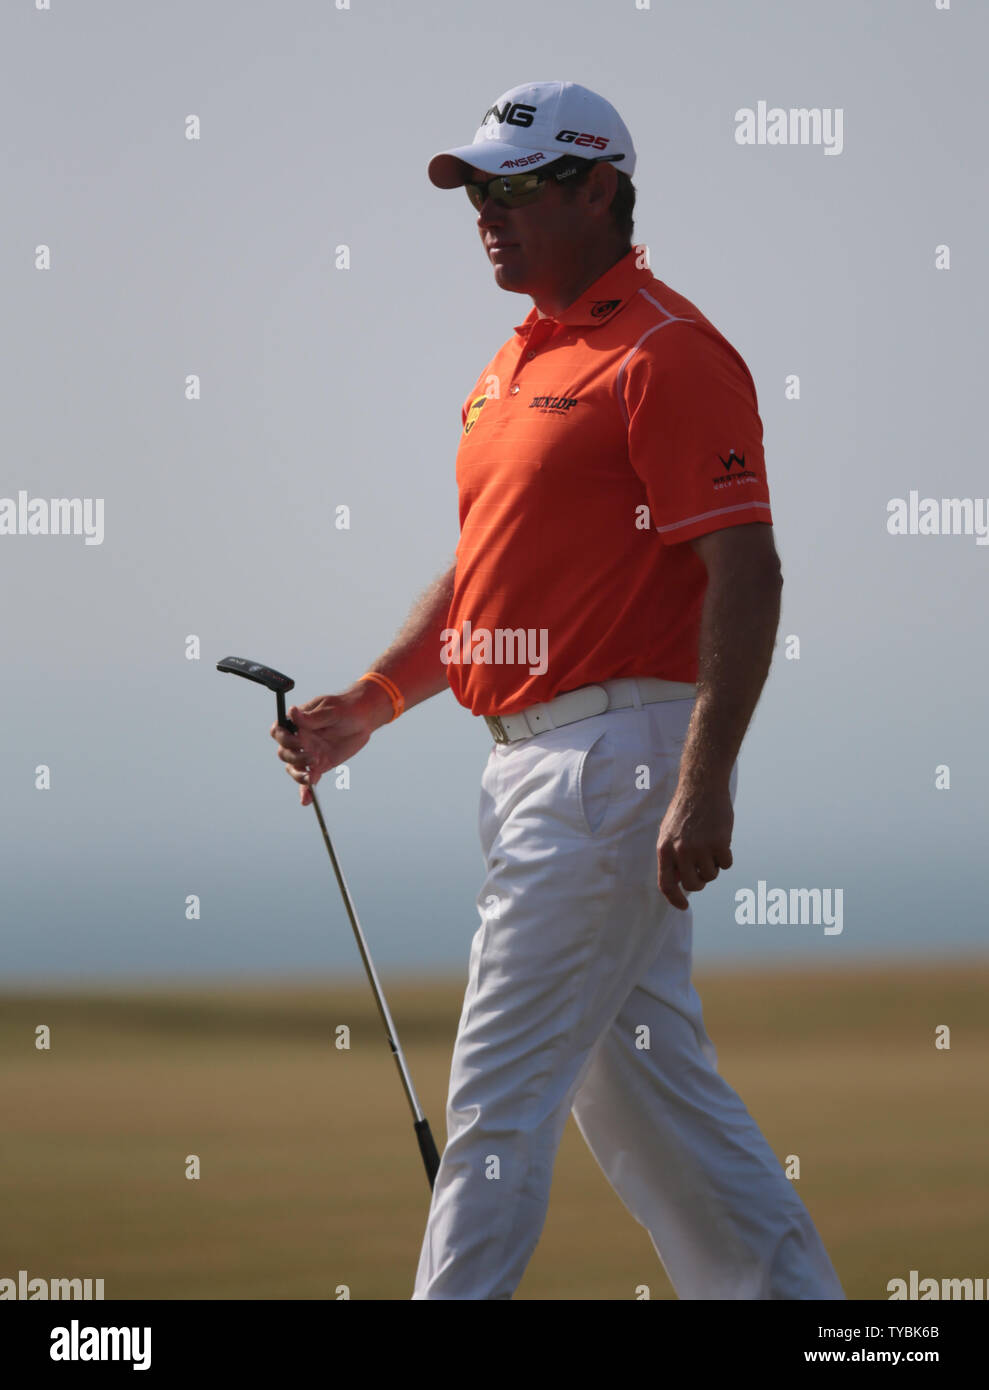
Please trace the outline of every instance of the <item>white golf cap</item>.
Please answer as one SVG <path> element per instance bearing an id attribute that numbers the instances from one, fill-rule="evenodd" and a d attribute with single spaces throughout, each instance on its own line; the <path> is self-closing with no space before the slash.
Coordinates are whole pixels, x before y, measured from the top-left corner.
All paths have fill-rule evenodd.
<path id="1" fill-rule="evenodd" d="M 519 172 L 569 155 L 583 158 L 615 160 L 617 169 L 631 177 L 635 166 L 635 152 L 629 132 L 615 108 L 605 98 L 574 82 L 538 82 L 518 86 L 502 94 L 486 112 L 471 144 L 438 153 L 430 161 L 427 174 L 434 185 L 445 190 L 463 185 L 469 164 L 492 174 Z"/>

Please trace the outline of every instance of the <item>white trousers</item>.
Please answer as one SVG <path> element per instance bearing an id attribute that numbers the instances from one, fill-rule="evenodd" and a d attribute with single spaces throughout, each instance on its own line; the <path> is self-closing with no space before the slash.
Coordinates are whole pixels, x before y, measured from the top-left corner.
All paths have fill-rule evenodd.
<path id="1" fill-rule="evenodd" d="M 511 1299 L 542 1232 L 558 1145 L 571 1110 L 589 1148 L 631 1214 L 646 1228 L 680 1299 L 844 1299 L 842 1287 L 804 1205 L 737 1093 L 721 1078 L 692 979 L 691 912 L 673 909 L 657 888 L 656 844 L 660 822 L 675 789 L 681 752 L 694 702 L 690 699 L 611 711 L 508 745 L 493 745 L 482 779 L 479 829 L 488 872 L 477 901 L 482 921 L 472 941 L 468 983 L 453 1054 L 446 1118 L 448 1136 L 434 1188 L 412 1299 Z M 734 801 L 737 765 L 729 784 Z"/>

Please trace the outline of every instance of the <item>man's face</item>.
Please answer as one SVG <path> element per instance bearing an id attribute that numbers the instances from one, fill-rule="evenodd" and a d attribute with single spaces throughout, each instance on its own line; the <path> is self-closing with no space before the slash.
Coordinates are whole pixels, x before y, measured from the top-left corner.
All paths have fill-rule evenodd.
<path id="1" fill-rule="evenodd" d="M 536 201 L 518 208 L 503 207 L 488 195 L 477 215 L 477 227 L 500 288 L 510 291 L 535 295 L 566 283 L 578 273 L 585 259 L 588 240 L 596 235 L 602 216 L 606 217 L 610 197 L 591 199 L 591 190 L 614 179 L 609 165 L 599 165 L 592 174 L 580 180 L 582 187 L 574 194 L 566 195 L 561 184 L 552 178 L 547 179 L 543 192 Z M 470 180 L 483 182 L 491 179 L 490 173 L 471 167 Z"/>

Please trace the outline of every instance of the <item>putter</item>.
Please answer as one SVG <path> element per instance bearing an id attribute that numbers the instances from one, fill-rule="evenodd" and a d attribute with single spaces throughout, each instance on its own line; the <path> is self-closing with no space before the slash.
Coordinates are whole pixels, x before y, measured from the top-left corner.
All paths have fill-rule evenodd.
<path id="1" fill-rule="evenodd" d="M 429 1125 L 422 1111 L 391 1015 L 356 914 L 355 908 L 330 839 L 314 788 L 310 787 L 314 808 L 374 996 L 412 1113 L 417 1140 L 431 1190 L 439 1165 L 439 1158 Z M 298 733 L 297 726 L 286 716 L 285 694 L 294 688 L 294 680 L 262 664 L 238 657 L 227 657 L 217 663 L 217 671 L 237 675 L 262 685 L 276 694 L 278 725 L 291 733 Z"/>

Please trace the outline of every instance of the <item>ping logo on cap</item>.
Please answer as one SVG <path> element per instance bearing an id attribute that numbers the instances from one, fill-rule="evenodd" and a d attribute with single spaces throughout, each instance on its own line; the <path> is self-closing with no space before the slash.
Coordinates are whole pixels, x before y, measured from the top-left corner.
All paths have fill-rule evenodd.
<path id="1" fill-rule="evenodd" d="M 497 123 L 525 127 L 531 126 L 537 110 L 535 106 L 522 103 L 506 103 L 501 109 L 496 106 L 490 107 L 485 113 L 480 124 L 485 125 L 492 116 Z"/>

